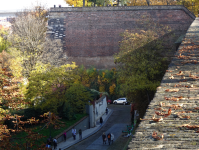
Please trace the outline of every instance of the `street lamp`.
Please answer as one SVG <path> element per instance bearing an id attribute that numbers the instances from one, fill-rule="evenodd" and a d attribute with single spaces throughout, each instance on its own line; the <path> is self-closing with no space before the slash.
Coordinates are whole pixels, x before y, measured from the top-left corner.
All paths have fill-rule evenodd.
<path id="1" fill-rule="evenodd" d="M 51 139 L 51 131 L 50 126 L 51 122 L 50 124 L 51 114 L 51 112 L 49 112 L 49 126 L 50 136 L 49 136 Z"/>
<path id="2" fill-rule="evenodd" d="M 194 13 L 193 10 L 193 0 L 192 1 L 192 13 Z"/>

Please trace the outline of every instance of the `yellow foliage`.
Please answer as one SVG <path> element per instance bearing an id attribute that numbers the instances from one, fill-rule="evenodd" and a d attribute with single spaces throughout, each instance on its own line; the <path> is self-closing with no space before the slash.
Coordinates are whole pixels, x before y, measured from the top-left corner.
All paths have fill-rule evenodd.
<path id="1" fill-rule="evenodd" d="M 114 82 L 109 88 L 109 91 L 112 96 L 115 92 L 115 88 L 116 86 Z"/>
<path id="2" fill-rule="evenodd" d="M 63 0 L 68 4 L 70 5 L 68 6 L 81 7 L 83 6 L 83 0 Z M 85 6 L 86 6 L 90 7 L 92 3 L 93 2 L 85 1 Z"/>
<path id="3" fill-rule="evenodd" d="M 99 92 L 105 92 L 105 86 L 104 85 L 100 85 L 99 88 Z"/>
<path id="4" fill-rule="evenodd" d="M 9 68 L 12 70 L 12 74 L 16 77 L 18 78 L 22 77 L 22 71 L 23 69 L 21 64 L 22 62 L 22 57 L 17 57 L 21 55 L 20 52 L 21 51 L 13 50 L 11 53 L 12 57 L 13 56 L 10 60 L 9 58 L 9 64 L 10 64 Z"/>

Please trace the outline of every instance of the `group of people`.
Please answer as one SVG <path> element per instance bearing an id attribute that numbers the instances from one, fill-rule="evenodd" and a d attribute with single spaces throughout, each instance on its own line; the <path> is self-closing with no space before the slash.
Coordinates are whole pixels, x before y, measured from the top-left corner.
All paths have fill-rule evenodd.
<path id="1" fill-rule="evenodd" d="M 46 148 L 47 146 L 47 148 L 51 148 L 51 145 L 53 141 L 54 150 L 55 149 L 57 148 L 57 139 L 55 137 L 52 141 L 51 135 L 47 140 Z"/>
<path id="2" fill-rule="evenodd" d="M 76 130 L 73 126 L 72 131 L 72 135 L 74 140 L 76 140 Z M 83 130 L 79 129 L 79 140 L 82 140 L 82 131 Z"/>
<path id="3" fill-rule="evenodd" d="M 103 144 L 106 144 L 107 139 L 110 146 L 111 143 L 113 143 L 114 137 L 113 133 L 108 133 L 106 137 L 106 134 L 104 132 L 102 135 Z"/>

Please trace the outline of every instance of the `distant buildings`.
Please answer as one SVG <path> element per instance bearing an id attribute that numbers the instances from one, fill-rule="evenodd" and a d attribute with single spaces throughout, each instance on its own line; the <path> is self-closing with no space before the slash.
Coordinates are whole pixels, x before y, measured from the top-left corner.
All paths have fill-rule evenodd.
<path id="1" fill-rule="evenodd" d="M 0 12 L 0 29 L 4 28 L 5 29 L 9 29 L 10 25 L 11 27 L 11 22 L 13 19 L 14 17 L 15 19 L 15 13 L 17 12 L 13 12 L 3 11 L 4 12 Z"/>

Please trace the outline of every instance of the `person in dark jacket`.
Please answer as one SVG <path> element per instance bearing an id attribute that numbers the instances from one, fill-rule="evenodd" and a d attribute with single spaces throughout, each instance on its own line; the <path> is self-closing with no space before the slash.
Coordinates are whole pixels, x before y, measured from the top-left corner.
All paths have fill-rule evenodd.
<path id="1" fill-rule="evenodd" d="M 101 116 L 100 119 L 100 126 L 102 126 L 103 120 Z"/>
<path id="2" fill-rule="evenodd" d="M 57 141 L 56 137 L 53 141 L 54 149 L 58 148 L 57 147 Z"/>
<path id="3" fill-rule="evenodd" d="M 63 134 L 64 138 L 64 141 L 66 141 L 66 130 Z"/>
<path id="4" fill-rule="evenodd" d="M 107 135 L 109 146 L 111 142 L 111 134 L 109 132 Z"/>
<path id="5" fill-rule="evenodd" d="M 106 137 L 105 133 L 102 134 L 103 144 L 105 143 L 106 145 Z"/>
<path id="6" fill-rule="evenodd" d="M 83 139 L 82 138 L 82 131 L 83 130 L 79 129 L 79 140 Z"/>
<path id="7" fill-rule="evenodd" d="M 108 108 L 106 106 L 106 116 L 108 113 Z"/>

